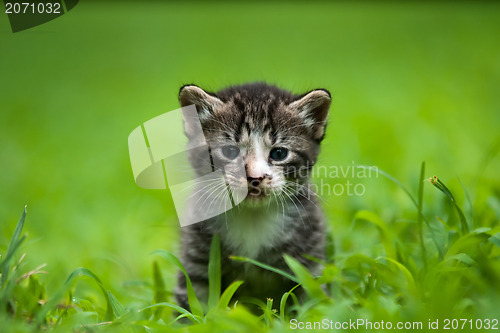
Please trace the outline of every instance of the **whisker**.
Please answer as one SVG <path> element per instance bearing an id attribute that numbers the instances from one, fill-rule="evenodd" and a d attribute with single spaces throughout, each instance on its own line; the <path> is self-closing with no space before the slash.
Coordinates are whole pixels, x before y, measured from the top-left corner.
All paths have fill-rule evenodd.
<path id="1" fill-rule="evenodd" d="M 212 195 L 218 191 L 219 191 L 223 190 L 226 184 L 224 183 L 225 184 L 220 184 L 212 189 L 211 190 L 210 192 L 205 192 L 208 193 L 205 199 L 201 204 L 200 207 L 205 207 L 205 203 L 210 197 Z M 209 208 L 211 207 L 211 204 L 207 207 L 206 211 L 210 212 Z M 214 198 L 213 197 L 211 203 L 216 199 Z M 196 205 L 195 206 L 196 208 Z"/>
<path id="2" fill-rule="evenodd" d="M 183 188 L 178 192 L 181 193 L 187 190 L 192 188 L 193 187 L 203 183 L 210 182 L 217 182 L 220 180 L 218 179 L 207 179 L 203 180 L 196 180 L 195 183 L 189 185 Z"/>
<path id="3" fill-rule="evenodd" d="M 288 189 L 285 185 L 282 189 L 282 192 L 290 198 L 290 200 L 295 207 L 299 216 L 301 219 L 303 226 L 305 226 L 305 223 L 302 217 L 301 211 L 300 211 L 298 207 L 295 203 L 292 197 L 293 195 L 301 205 L 304 210 L 305 210 L 305 208 L 298 198 L 295 197 L 293 193 L 289 194 L 290 189 Z"/>
<path id="4" fill-rule="evenodd" d="M 219 202 L 219 207 L 220 207 L 222 202 L 226 203 L 225 196 L 229 196 L 227 192 L 228 188 L 227 183 L 226 186 L 222 186 L 218 188 L 218 192 L 219 191 L 213 198 L 210 204 L 207 209 L 207 211 L 210 211 L 210 209 L 213 203 L 216 202 L 221 196 L 221 200 Z M 215 193 L 215 189 L 214 191 L 211 193 Z"/>
<path id="5" fill-rule="evenodd" d="M 215 183 L 209 183 L 209 184 L 204 186 L 203 188 L 199 189 L 190 195 L 189 198 L 193 198 L 195 196 L 199 193 L 210 187 L 215 185 L 215 187 L 226 184 L 223 182 L 217 184 L 217 182 L 213 182 Z M 205 193 L 199 197 L 195 204 L 196 207 L 196 205 L 207 192 L 203 192 Z"/>
<path id="6" fill-rule="evenodd" d="M 284 198 L 283 197 L 281 194 L 282 193 L 277 193 L 277 196 L 281 204 L 282 208 L 282 230 L 284 230 L 284 226 L 285 212 Z"/>
<path id="7" fill-rule="evenodd" d="M 287 180 L 285 180 L 285 186 L 288 186 L 296 190 L 295 192 L 302 197 L 312 203 L 315 207 L 319 208 L 310 198 L 310 197 L 305 195 L 300 191 L 304 191 L 308 194 L 323 201 L 325 200 L 322 198 L 308 187 L 305 185 Z M 295 185 L 300 187 L 298 189 L 293 187 L 295 186 Z"/>

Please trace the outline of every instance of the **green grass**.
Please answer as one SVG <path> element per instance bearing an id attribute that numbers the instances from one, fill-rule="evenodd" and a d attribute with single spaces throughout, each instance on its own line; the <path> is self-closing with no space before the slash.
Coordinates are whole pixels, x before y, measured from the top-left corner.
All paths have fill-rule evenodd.
<path id="1" fill-rule="evenodd" d="M 0 162 L 0 250 L 1 258 L 0 331 L 28 331 L 42 327 L 65 332 L 74 328 L 132 330 L 172 328 L 189 331 L 288 331 L 288 312 L 303 320 L 341 320 L 356 319 L 422 321 L 450 318 L 499 318 L 499 283 L 500 157 L 499 114 L 500 56 L 499 4 L 469 2 L 447 3 L 348 2 L 280 3 L 115 3 L 85 1 L 65 16 L 33 29 L 12 35 L 5 15 L 0 15 Z M 294 278 L 305 286 L 310 298 L 294 309 L 294 291 L 277 300 L 255 302 L 262 311 L 260 317 L 249 314 L 240 302 L 226 311 L 230 293 L 217 288 L 217 250 L 212 250 L 210 300 L 189 314 L 176 307 L 173 300 L 180 229 L 169 192 L 138 189 L 134 184 L 127 149 L 127 135 L 144 121 L 178 107 L 177 92 L 182 83 L 195 83 L 214 90 L 230 84 L 263 79 L 299 93 L 319 86 L 331 90 L 333 97 L 332 114 L 317 167 L 364 165 L 379 167 L 378 177 L 319 176 L 315 181 L 331 186 L 351 181 L 366 187 L 363 197 L 323 193 L 321 202 L 330 226 L 328 262 L 321 277 L 313 278 L 292 262 Z M 18 210 L 28 204 L 26 225 L 17 224 Z M 324 298 L 318 284 L 328 284 L 329 296 Z M 426 179 L 438 175 L 438 189 Z"/>
<path id="2" fill-rule="evenodd" d="M 235 303 L 230 303 L 232 296 L 244 281 L 236 281 L 221 293 L 220 241 L 214 236 L 210 252 L 208 305 L 200 303 L 182 263 L 170 251 L 158 250 L 154 253 L 182 271 L 186 275 L 188 295 L 191 312 L 167 301 L 164 279 L 156 261 L 153 261 L 153 284 L 151 288 L 155 297 L 140 307 L 134 304 L 124 306 L 103 284 L 97 275 L 85 268 L 77 268 L 69 276 L 60 290 L 53 295 L 47 295 L 44 286 L 39 280 L 40 270 L 26 271 L 19 249 L 26 237 L 21 235 L 26 216 L 24 209 L 8 248 L 0 263 L 0 317 L 7 327 L 15 327 L 19 330 L 75 329 L 89 331 L 97 329 L 123 331 L 170 331 L 176 329 L 193 332 L 230 330 L 239 332 L 260 331 L 287 331 L 292 318 L 305 322 L 321 322 L 324 318 L 337 322 L 364 319 L 374 322 L 419 322 L 428 326 L 428 320 L 439 320 L 443 326 L 446 319 L 468 319 L 476 326 L 476 320 L 497 320 L 500 295 L 500 225 L 472 225 L 472 231 L 464 227 L 468 221 L 452 226 L 440 219 L 426 225 L 421 222 L 417 229 L 410 224 L 397 235 L 377 214 L 370 211 L 359 211 L 354 220 L 370 222 L 378 232 L 385 253 L 381 256 L 371 257 L 358 253 L 337 255 L 334 262 L 325 262 L 323 273 L 317 277 L 312 276 L 298 261 L 290 257 L 284 257 L 293 275 L 248 258 L 236 257 L 231 258 L 280 274 L 298 284 L 295 288 L 284 294 L 280 300 L 239 300 Z M 75 282 L 84 278 L 93 282 L 94 297 L 101 298 L 101 305 L 93 299 L 79 299 L 75 297 Z M 453 194 L 436 176 L 429 181 L 450 199 L 454 200 Z M 424 185 L 419 185 L 418 202 L 408 193 L 417 206 L 416 214 L 421 216 Z M 247 312 L 245 305 L 246 301 L 258 305 L 262 312 L 260 316 Z M 303 287 L 307 295 L 305 301 L 299 302 L 293 291 L 299 286 Z M 459 206 L 454 204 L 455 211 L 461 220 L 466 218 Z M 427 250 L 425 240 L 435 240 Z M 417 238 L 410 233 L 414 229 L 420 230 Z M 287 307 L 288 297 L 294 300 L 292 307 Z M 419 183 L 423 184 L 424 163 Z M 178 320 L 188 318 L 191 324 Z M 450 206 L 448 214 L 454 213 Z"/>

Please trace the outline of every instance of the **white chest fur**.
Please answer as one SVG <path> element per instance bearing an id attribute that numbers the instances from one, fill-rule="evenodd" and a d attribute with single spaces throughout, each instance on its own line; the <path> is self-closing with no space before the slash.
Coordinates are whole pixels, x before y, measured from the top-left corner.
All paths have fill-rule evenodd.
<path id="1" fill-rule="evenodd" d="M 244 208 L 240 211 L 236 210 L 233 214 L 228 214 L 225 218 L 224 224 L 222 224 L 221 237 L 223 242 L 232 250 L 234 255 L 256 258 L 262 250 L 273 246 L 277 241 L 283 237 L 285 229 L 283 215 L 272 208 L 263 208 Z"/>

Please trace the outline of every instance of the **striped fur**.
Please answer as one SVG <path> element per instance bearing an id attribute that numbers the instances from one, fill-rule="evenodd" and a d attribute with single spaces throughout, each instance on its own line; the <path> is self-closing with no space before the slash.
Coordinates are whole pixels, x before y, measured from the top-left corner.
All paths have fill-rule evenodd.
<path id="1" fill-rule="evenodd" d="M 246 281 L 235 297 L 252 296 L 264 299 L 269 297 L 279 299 L 283 293 L 293 287 L 293 283 L 277 275 L 253 266 L 231 261 L 228 255 L 238 255 L 250 257 L 280 269 L 289 271 L 282 257 L 287 254 L 297 259 L 314 273 L 319 273 L 320 267 L 316 262 L 306 259 L 304 254 L 324 259 L 325 227 L 322 213 L 314 193 L 310 190 L 308 180 L 310 170 L 316 162 L 321 142 L 324 136 L 331 99 L 328 91 L 319 89 L 299 96 L 266 83 L 252 83 L 228 88 L 215 93 L 209 93 L 194 85 L 182 86 L 179 96 L 181 106 L 196 105 L 206 139 L 216 168 L 227 164 L 223 149 L 228 146 L 238 147 L 239 155 L 245 163 L 246 177 L 237 176 L 230 171 L 226 173 L 226 181 L 238 186 L 244 186 L 254 190 L 255 196 L 250 195 L 238 206 L 214 218 L 182 228 L 182 260 L 200 298 L 206 299 L 208 284 L 208 259 L 210 243 L 214 234 L 219 234 L 221 239 L 223 289 L 236 279 Z M 180 305 L 189 309 L 184 276 L 179 274 L 179 281 L 175 294 Z M 272 160 L 270 153 L 273 148 L 284 148 L 288 153 L 283 160 Z M 191 156 L 193 167 L 202 173 L 195 161 L 196 156 Z M 191 138 L 195 135 L 186 128 L 186 135 Z"/>

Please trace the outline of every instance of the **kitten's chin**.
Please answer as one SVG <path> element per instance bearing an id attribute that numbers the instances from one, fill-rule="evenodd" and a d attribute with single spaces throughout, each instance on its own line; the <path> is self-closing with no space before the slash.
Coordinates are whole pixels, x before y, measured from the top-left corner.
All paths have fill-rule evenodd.
<path id="1" fill-rule="evenodd" d="M 274 197 L 271 191 L 272 190 L 251 189 L 249 189 L 246 197 L 242 202 L 242 204 L 251 206 L 255 206 L 268 205 L 270 201 L 271 201 L 275 198 Z"/>
<path id="2" fill-rule="evenodd" d="M 271 200 L 269 196 L 262 195 L 260 196 L 253 196 L 249 195 L 240 203 L 244 206 L 253 207 L 267 206 L 270 201 Z"/>

